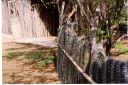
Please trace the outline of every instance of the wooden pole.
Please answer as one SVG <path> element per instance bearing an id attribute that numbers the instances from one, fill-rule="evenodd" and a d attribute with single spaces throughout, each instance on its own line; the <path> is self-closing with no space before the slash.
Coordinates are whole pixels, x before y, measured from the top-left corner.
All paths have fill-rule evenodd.
<path id="1" fill-rule="evenodd" d="M 64 53 L 73 64 L 82 75 L 83 73 L 83 75 L 90 83 L 95 84 L 97 83 L 89 76 L 85 73 L 77 63 L 73 60 L 71 56 L 69 56 L 67 52 L 63 49 L 61 45 L 58 43 L 58 45 Z"/>

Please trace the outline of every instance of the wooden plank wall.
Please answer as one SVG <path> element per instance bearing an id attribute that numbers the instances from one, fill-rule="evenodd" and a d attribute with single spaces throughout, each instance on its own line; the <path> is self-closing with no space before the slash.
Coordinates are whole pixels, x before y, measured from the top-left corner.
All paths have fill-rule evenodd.
<path id="1" fill-rule="evenodd" d="M 31 1 L 29 0 L 17 0 L 15 3 L 16 8 L 18 12 L 18 16 L 21 23 L 21 33 L 22 37 L 27 38 L 27 37 L 30 38 L 37 37 L 50 36 L 50 35 L 47 29 L 46 30 L 46 26 L 45 24 L 41 19 L 38 12 L 38 8 L 37 10 L 35 5 L 33 8 L 31 5 Z"/>
<path id="2" fill-rule="evenodd" d="M 3 29 L 4 27 L 3 33 L 9 34 L 9 32 L 10 34 L 12 29 L 9 29 L 10 24 L 9 20 L 10 22 L 9 18 L 16 17 L 18 18 L 21 26 L 21 33 L 18 35 L 21 35 L 21 38 L 34 38 L 38 37 L 53 36 L 57 36 L 57 31 L 59 23 L 59 15 L 58 10 L 56 4 L 48 4 L 46 8 L 41 1 L 42 0 L 37 0 L 33 5 L 32 0 L 4 0 L 2 5 L 3 9 Z M 13 10 L 13 15 L 12 15 L 10 10 Z M 13 29 L 13 32 L 15 32 L 17 31 Z M 9 4 L 9 7 L 7 7 L 7 4 Z"/>
<path id="3" fill-rule="evenodd" d="M 2 0 L 2 33 L 7 34 L 11 35 L 9 34 L 11 34 L 11 29 L 9 16 L 8 3 L 7 1 L 9 0 Z"/>

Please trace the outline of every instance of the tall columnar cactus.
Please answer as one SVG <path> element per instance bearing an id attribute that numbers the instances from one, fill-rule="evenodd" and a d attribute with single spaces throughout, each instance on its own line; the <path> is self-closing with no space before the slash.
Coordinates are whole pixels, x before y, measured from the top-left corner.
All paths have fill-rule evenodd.
<path id="1" fill-rule="evenodd" d="M 121 70 L 120 75 L 120 83 L 128 83 L 128 71 L 127 62 L 121 62 L 120 70 L 121 68 L 120 72 Z"/>
<path id="2" fill-rule="evenodd" d="M 98 76 L 99 78 L 98 74 L 99 76 L 98 71 L 100 67 L 100 66 L 98 62 L 94 62 L 92 66 L 93 66 L 92 69 L 92 77 L 94 80 L 94 81 L 98 82 Z"/>
<path id="3" fill-rule="evenodd" d="M 106 83 L 112 83 L 114 79 L 114 70 L 113 72 L 114 66 L 114 60 L 112 59 L 108 59 L 106 63 L 106 68 L 107 66 L 106 71 Z"/>
<path id="4" fill-rule="evenodd" d="M 101 80 L 102 78 L 101 83 L 106 83 L 106 63 L 104 63 L 102 64 L 101 73 Z"/>
<path id="5" fill-rule="evenodd" d="M 128 60 L 127 63 L 125 71 L 125 79 L 126 77 L 125 83 L 128 83 Z"/>
<path id="6" fill-rule="evenodd" d="M 100 68 L 98 70 L 98 82 L 96 83 L 102 83 L 102 67 L 100 65 Z"/>
<path id="7" fill-rule="evenodd" d="M 92 72 L 91 72 L 93 80 L 97 82 L 98 83 L 128 83 L 128 62 L 127 61 L 123 61 L 115 60 L 111 58 L 109 58 L 106 62 L 100 65 L 97 61 L 95 62 L 93 62 L 92 67 Z"/>
<path id="8" fill-rule="evenodd" d="M 120 61 L 116 61 L 114 67 L 114 80 L 115 82 L 113 83 L 120 83 L 120 71 L 121 73 L 120 68 L 120 64 L 121 62 Z"/>

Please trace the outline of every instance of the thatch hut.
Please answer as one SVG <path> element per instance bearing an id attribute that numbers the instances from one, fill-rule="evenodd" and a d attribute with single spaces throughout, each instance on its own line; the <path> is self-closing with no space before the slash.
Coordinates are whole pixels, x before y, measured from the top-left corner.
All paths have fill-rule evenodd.
<path id="1" fill-rule="evenodd" d="M 9 32 L 11 35 L 11 32 L 13 36 L 17 36 L 19 35 L 24 38 L 31 38 L 38 37 L 53 36 L 57 36 L 57 31 L 59 24 L 59 15 L 56 3 L 52 0 L 51 1 L 33 0 L 5 0 L 1 1 L 3 2 L 3 13 L 2 11 L 3 18 L 5 18 L 7 19 L 3 19 L 3 33 L 8 34 Z M 15 27 L 18 21 L 20 24 L 20 28 L 13 29 L 13 27 L 11 28 L 10 29 L 11 25 L 10 22 L 11 20 L 11 24 L 13 21 L 17 21 L 15 24 L 14 22 L 14 27 Z M 6 27 L 9 26 L 10 26 L 10 27 Z M 17 32 L 18 34 L 15 33 Z M 8 24 L 10 25 L 7 25 Z M 8 30 L 8 33 L 7 32 Z"/>

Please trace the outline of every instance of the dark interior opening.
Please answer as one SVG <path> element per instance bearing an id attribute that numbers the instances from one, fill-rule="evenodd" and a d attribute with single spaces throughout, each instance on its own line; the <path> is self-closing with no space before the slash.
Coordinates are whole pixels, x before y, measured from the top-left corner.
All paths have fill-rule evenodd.
<path id="1" fill-rule="evenodd" d="M 51 36 L 57 36 L 57 30 L 59 26 L 59 16 L 58 7 L 56 3 L 52 0 L 31 0 L 31 4 L 33 8 L 33 10 L 36 9 L 37 10 L 42 21 L 45 23 L 46 27 L 46 28 L 49 32 Z"/>

